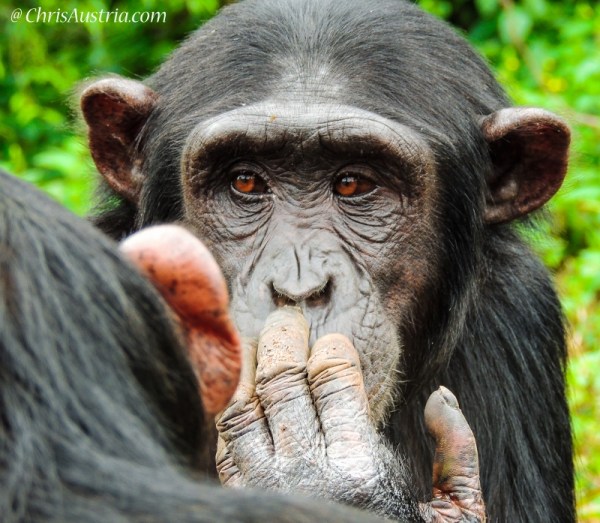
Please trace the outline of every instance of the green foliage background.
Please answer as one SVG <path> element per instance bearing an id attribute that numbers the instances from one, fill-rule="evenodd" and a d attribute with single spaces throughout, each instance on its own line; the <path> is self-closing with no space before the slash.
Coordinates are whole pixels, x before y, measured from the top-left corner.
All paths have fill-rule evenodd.
<path id="1" fill-rule="evenodd" d="M 580 522 L 600 522 L 600 348 L 600 197 L 600 8 L 594 0 L 419 0 L 421 6 L 456 25 L 487 58 L 517 104 L 543 106 L 565 117 L 574 128 L 574 144 L 569 178 L 550 206 L 552 217 L 531 240 L 555 275 L 565 310 L 571 324 L 569 390 L 576 440 L 578 511 Z M 0 166 L 38 185 L 80 215 L 89 211 L 94 171 L 71 101 L 77 99 L 74 87 L 84 78 L 113 72 L 138 79 L 148 75 L 183 37 L 216 12 L 222 1 L 216 0 L 111 0 L 38 0 L 0 7 L 0 145 Z M 90 12 L 102 9 L 121 12 L 166 11 L 166 23 L 27 23 L 24 18 L 11 23 L 11 14 L 18 6 L 24 13 L 41 5 L 44 11 Z"/>

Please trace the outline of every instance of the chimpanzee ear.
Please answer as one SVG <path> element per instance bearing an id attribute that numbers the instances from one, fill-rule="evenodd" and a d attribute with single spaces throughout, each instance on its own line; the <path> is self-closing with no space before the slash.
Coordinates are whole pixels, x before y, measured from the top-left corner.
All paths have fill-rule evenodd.
<path id="1" fill-rule="evenodd" d="M 136 204 L 142 183 L 141 163 L 142 159 L 136 146 L 136 140 L 142 127 L 155 106 L 157 95 L 142 83 L 135 81 L 116 77 L 99 80 L 87 86 L 82 93 L 80 102 L 83 115 L 88 126 L 88 138 L 92 156 L 99 171 L 113 190 L 119 195 Z"/>
<path id="2" fill-rule="evenodd" d="M 491 224 L 506 222 L 522 216 L 541 207 L 557 192 L 563 182 L 567 169 L 570 131 L 566 123 L 555 115 L 542 109 L 528 108 L 507 108 L 494 113 L 484 118 L 481 123 L 482 132 L 488 142 L 494 169 L 488 183 L 489 190 L 485 215 L 486 222 Z"/>
<path id="3" fill-rule="evenodd" d="M 177 225 L 161 225 L 144 229 L 127 238 L 119 248 L 159 290 L 178 318 L 183 331 L 190 362 L 198 378 L 200 393 L 206 413 L 215 415 L 225 407 L 234 393 L 239 381 L 241 366 L 241 340 L 229 316 L 227 285 L 219 267 L 207 248 L 191 233 Z"/>

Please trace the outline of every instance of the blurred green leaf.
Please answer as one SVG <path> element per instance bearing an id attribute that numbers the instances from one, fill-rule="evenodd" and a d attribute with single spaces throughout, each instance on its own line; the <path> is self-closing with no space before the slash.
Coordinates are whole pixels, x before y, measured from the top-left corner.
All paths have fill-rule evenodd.
<path id="1" fill-rule="evenodd" d="M 499 27 L 501 38 L 505 44 L 512 44 L 525 41 L 529 35 L 533 26 L 533 21 L 530 13 L 520 6 L 515 6 L 509 10 L 501 12 L 499 16 Z"/>

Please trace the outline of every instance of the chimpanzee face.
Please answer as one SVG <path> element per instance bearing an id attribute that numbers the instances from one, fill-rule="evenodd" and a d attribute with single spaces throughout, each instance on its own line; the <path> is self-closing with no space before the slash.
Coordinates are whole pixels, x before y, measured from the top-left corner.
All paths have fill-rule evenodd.
<path id="1" fill-rule="evenodd" d="M 374 417 L 380 419 L 386 410 L 403 345 L 397 318 L 410 321 L 414 306 L 422 300 L 431 274 L 437 273 L 435 250 L 430 248 L 435 229 L 436 176 L 432 153 L 425 141 L 411 129 L 373 113 L 343 105 L 267 102 L 231 111 L 198 124 L 188 138 L 182 155 L 185 219 L 214 252 L 230 284 L 233 315 L 243 337 L 257 337 L 269 313 L 283 304 L 299 305 L 310 325 L 310 345 L 325 333 L 340 332 L 353 340 L 359 353 Z"/>

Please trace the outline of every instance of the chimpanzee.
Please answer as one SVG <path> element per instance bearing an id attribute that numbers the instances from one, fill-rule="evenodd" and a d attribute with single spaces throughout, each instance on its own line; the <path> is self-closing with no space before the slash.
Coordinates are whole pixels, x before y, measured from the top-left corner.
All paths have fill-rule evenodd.
<path id="1" fill-rule="evenodd" d="M 116 246 L 91 226 L 20 181 L 0 171 L 0 519 L 6 523 L 25 521 L 98 522 L 154 521 L 201 522 L 242 522 L 381 521 L 371 515 L 344 507 L 259 492 L 228 491 L 198 479 L 206 443 L 202 429 L 204 412 L 215 412 L 226 404 L 237 384 L 240 359 L 238 336 L 227 317 L 227 291 L 217 265 L 197 239 L 177 225 L 152 228 L 128 239 L 122 250 L 156 283 L 175 312 L 170 312 L 152 286 L 117 253 Z M 483 521 L 484 511 L 477 475 L 477 452 L 472 434 L 451 393 L 442 389 L 432 395 L 425 412 L 426 421 L 437 442 L 433 502 L 423 505 L 421 514 L 407 512 L 402 521 Z"/>
<path id="2" fill-rule="evenodd" d="M 81 107 L 88 126 L 91 152 L 107 184 L 95 223 L 117 239 L 151 223 L 181 220 L 207 243 L 224 273 L 232 298 L 232 317 L 249 348 L 243 353 L 249 367 L 234 402 L 219 419 L 218 469 L 223 483 L 317 492 L 392 516 L 405 504 L 403 460 L 425 500 L 430 483 L 431 453 L 421 415 L 428 394 L 440 384 L 447 385 L 463 403 L 480 448 L 484 496 L 490 522 L 574 522 L 572 447 L 564 378 L 565 332 L 559 303 L 548 274 L 518 234 L 532 223 L 528 215 L 543 206 L 560 187 L 566 171 L 570 132 L 563 120 L 541 109 L 513 107 L 482 59 L 451 29 L 404 0 L 249 0 L 226 8 L 194 34 L 144 83 L 115 77 L 90 82 L 82 92 Z M 265 322 L 270 313 L 290 304 L 301 308 L 302 315 L 284 312 L 277 322 L 296 341 L 284 344 Z M 347 370 L 345 378 L 321 382 L 317 377 L 324 356 Z"/>

